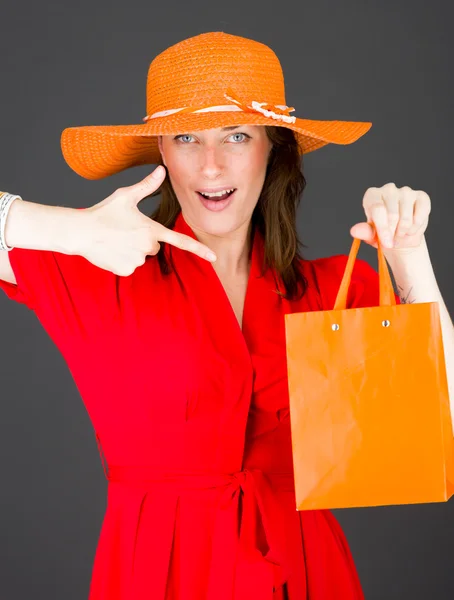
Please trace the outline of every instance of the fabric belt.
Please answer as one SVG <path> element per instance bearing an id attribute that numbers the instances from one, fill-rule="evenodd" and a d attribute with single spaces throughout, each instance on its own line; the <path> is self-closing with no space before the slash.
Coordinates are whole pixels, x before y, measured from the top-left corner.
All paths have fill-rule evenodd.
<path id="1" fill-rule="evenodd" d="M 236 548 L 233 536 L 238 536 L 233 516 L 238 519 L 239 502 L 241 497 L 242 506 L 238 544 L 238 557 L 232 571 L 232 596 L 236 600 L 250 599 L 252 589 L 256 597 L 271 600 L 275 590 L 287 580 L 291 570 L 291 551 L 285 542 L 286 520 L 283 507 L 276 497 L 276 490 L 294 491 L 293 473 L 266 473 L 257 469 L 247 469 L 229 474 L 207 473 L 158 474 L 155 468 L 144 466 L 121 466 L 109 465 L 106 475 L 108 482 L 137 485 L 146 489 L 164 489 L 178 494 L 185 491 L 224 488 L 220 495 L 220 500 L 212 538 L 212 555 L 210 567 L 210 583 L 207 599 L 219 599 L 219 586 L 226 586 L 228 556 L 229 548 Z"/>

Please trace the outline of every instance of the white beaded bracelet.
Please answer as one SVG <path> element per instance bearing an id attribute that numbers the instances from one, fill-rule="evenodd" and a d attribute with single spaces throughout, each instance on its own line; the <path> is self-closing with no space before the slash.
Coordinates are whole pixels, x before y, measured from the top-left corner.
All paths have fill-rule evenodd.
<path id="1" fill-rule="evenodd" d="M 7 217 L 11 206 L 14 200 L 18 199 L 23 200 L 20 196 L 4 192 L 0 192 L 0 250 L 4 250 L 11 251 L 14 247 L 8 247 L 6 243 L 5 234 L 5 230 Z"/>

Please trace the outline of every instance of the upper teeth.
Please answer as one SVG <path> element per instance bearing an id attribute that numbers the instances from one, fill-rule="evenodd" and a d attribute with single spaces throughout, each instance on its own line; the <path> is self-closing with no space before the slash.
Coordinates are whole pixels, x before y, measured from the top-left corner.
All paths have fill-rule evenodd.
<path id="1" fill-rule="evenodd" d="M 221 196 L 228 192 L 233 192 L 235 188 L 231 188 L 233 189 L 229 189 L 217 192 L 212 193 L 204 192 L 200 192 L 205 196 L 212 197 Z"/>

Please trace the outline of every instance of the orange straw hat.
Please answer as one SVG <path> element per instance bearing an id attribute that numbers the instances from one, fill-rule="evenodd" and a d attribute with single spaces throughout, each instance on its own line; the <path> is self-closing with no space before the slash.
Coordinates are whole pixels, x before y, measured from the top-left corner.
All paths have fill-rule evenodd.
<path id="1" fill-rule="evenodd" d="M 349 144 L 354 142 L 368 131 L 373 124 L 366 122 L 330 121 L 304 119 L 289 115 L 295 109 L 286 105 L 283 71 L 276 54 L 263 43 L 222 32 L 209 32 L 186 39 L 170 47 L 157 56 L 150 64 L 147 81 L 147 115 L 141 124 L 70 127 L 62 131 L 61 144 L 64 158 L 75 172 L 88 179 L 100 179 L 134 166 L 159 163 L 160 159 L 157 135 L 173 135 L 232 125 L 276 125 L 295 130 L 301 154 L 316 150 L 329 143 Z"/>

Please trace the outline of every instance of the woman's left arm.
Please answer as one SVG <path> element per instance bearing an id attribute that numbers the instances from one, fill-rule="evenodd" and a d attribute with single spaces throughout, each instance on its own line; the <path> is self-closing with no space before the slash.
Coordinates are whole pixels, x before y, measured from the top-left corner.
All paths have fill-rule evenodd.
<path id="1" fill-rule="evenodd" d="M 351 234 L 377 248 L 376 236 L 378 236 L 382 245 L 384 254 L 393 273 L 402 303 L 438 302 L 439 307 L 452 417 L 454 423 L 454 326 L 438 286 L 431 261 L 424 233 L 427 228 L 431 209 L 431 202 L 427 193 L 419 190 L 413 190 L 409 187 L 397 188 L 394 183 L 389 183 L 380 188 L 368 188 L 363 199 L 363 205 L 368 223 L 359 223 L 352 227 Z"/>

